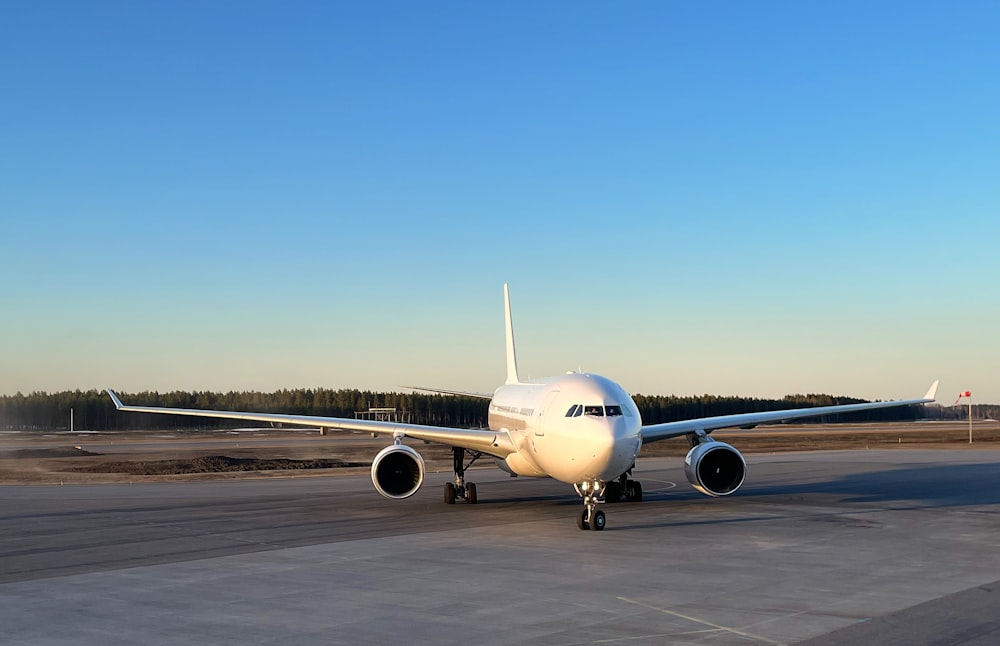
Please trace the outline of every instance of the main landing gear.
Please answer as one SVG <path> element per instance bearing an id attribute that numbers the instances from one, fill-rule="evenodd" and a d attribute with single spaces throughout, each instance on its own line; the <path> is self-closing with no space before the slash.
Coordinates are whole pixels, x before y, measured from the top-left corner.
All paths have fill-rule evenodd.
<path id="1" fill-rule="evenodd" d="M 455 476 L 455 483 L 445 483 L 444 494 L 444 503 L 449 504 L 455 504 L 457 500 L 463 500 L 471 505 L 478 502 L 476 485 L 465 481 L 464 474 L 466 469 L 470 467 L 483 453 L 467 451 L 462 448 L 452 447 L 453 457 L 453 465 Z M 465 464 L 464 459 L 467 452 L 471 457 L 469 463 Z"/>
<path id="2" fill-rule="evenodd" d="M 624 473 L 615 481 L 607 482 L 605 490 L 605 501 L 609 503 L 628 502 L 641 502 L 643 498 L 642 487 L 640 482 L 627 478 L 631 472 L 631 468 L 628 472 Z"/>

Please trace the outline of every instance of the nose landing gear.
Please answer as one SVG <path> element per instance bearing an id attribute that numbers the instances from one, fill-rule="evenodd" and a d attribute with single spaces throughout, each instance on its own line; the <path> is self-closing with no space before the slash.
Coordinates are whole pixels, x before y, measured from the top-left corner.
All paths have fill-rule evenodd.
<path id="1" fill-rule="evenodd" d="M 605 484 L 597 480 L 581 482 L 574 485 L 575 490 L 583 499 L 585 507 L 577 516 L 578 529 L 599 531 L 604 530 L 606 523 L 606 518 L 604 512 L 596 508 L 603 501 L 601 497 L 605 489 Z"/>

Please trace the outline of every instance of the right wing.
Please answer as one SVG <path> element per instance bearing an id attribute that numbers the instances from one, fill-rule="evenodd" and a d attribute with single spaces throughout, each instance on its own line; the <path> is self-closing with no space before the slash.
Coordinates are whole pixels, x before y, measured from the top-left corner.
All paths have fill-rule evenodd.
<path id="1" fill-rule="evenodd" d="M 916 399 L 793 409 L 718 416 L 642 426 L 643 443 L 658 441 L 698 432 L 709 433 L 714 430 L 723 428 L 750 427 L 760 424 L 794 419 L 860 411 L 934 402 L 939 382 L 935 380 L 923 398 Z"/>
<path id="2" fill-rule="evenodd" d="M 124 405 L 113 390 L 107 389 L 118 411 L 218 418 L 297 425 L 312 427 L 361 431 L 400 437 L 407 437 L 481 452 L 503 458 L 517 450 L 507 431 L 464 429 L 413 424 L 302 415 L 187 409 Z"/>

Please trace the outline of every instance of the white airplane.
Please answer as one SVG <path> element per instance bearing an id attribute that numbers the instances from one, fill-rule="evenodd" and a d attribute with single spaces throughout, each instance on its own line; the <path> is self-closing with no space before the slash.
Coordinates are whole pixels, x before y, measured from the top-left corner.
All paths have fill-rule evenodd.
<path id="1" fill-rule="evenodd" d="M 469 395 L 489 399 L 488 430 L 454 428 L 390 422 L 298 415 L 187 409 L 124 405 L 112 390 L 107 390 L 118 410 L 231 419 L 361 431 L 391 436 L 393 443 L 379 451 L 372 462 L 371 479 L 378 493 L 390 499 L 405 499 L 416 493 L 423 483 L 426 468 L 419 452 L 402 442 L 406 438 L 449 445 L 453 451 L 455 482 L 445 484 L 444 501 L 452 505 L 458 500 L 477 503 L 476 484 L 465 481 L 465 470 L 480 457 L 492 456 L 498 467 L 514 476 L 550 477 L 573 486 L 585 505 L 576 518 L 579 529 L 604 530 L 606 519 L 598 503 L 642 500 L 642 486 L 630 477 L 642 444 L 682 436 L 689 438 L 691 448 L 685 459 L 685 475 L 694 488 L 708 496 L 726 496 L 740 489 L 746 474 L 746 461 L 735 447 L 709 437 L 713 429 L 747 427 L 785 420 L 933 402 L 939 381 L 935 381 L 923 398 L 719 416 L 643 426 L 638 408 L 628 393 L 617 383 L 600 375 L 571 372 L 542 380 L 522 381 L 518 374 L 508 287 L 504 284 L 507 375 L 506 381 L 491 395 L 427 388 L 417 389 L 448 394 Z"/>

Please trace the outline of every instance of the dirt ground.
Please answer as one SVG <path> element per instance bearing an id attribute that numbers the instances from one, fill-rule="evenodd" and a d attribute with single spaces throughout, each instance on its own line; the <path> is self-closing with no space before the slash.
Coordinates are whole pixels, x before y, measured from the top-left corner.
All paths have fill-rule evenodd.
<path id="1" fill-rule="evenodd" d="M 347 432 L 321 436 L 314 431 L 262 429 L 254 431 L 202 431 L 103 433 L 0 432 L 0 484 L 59 484 L 265 477 L 296 477 L 367 472 L 375 453 L 390 441 Z M 716 431 L 712 437 L 730 443 L 748 455 L 789 451 L 939 448 L 1000 448 L 1000 422 L 974 422 L 974 444 L 970 445 L 968 422 L 926 422 L 868 425 L 778 425 L 749 430 Z M 451 467 L 451 452 L 446 446 L 409 442 L 422 454 L 430 471 L 448 471 Z M 642 456 L 684 456 L 689 449 L 687 439 L 681 438 L 643 446 Z M 492 464 L 492 460 L 485 456 L 479 464 Z"/>

